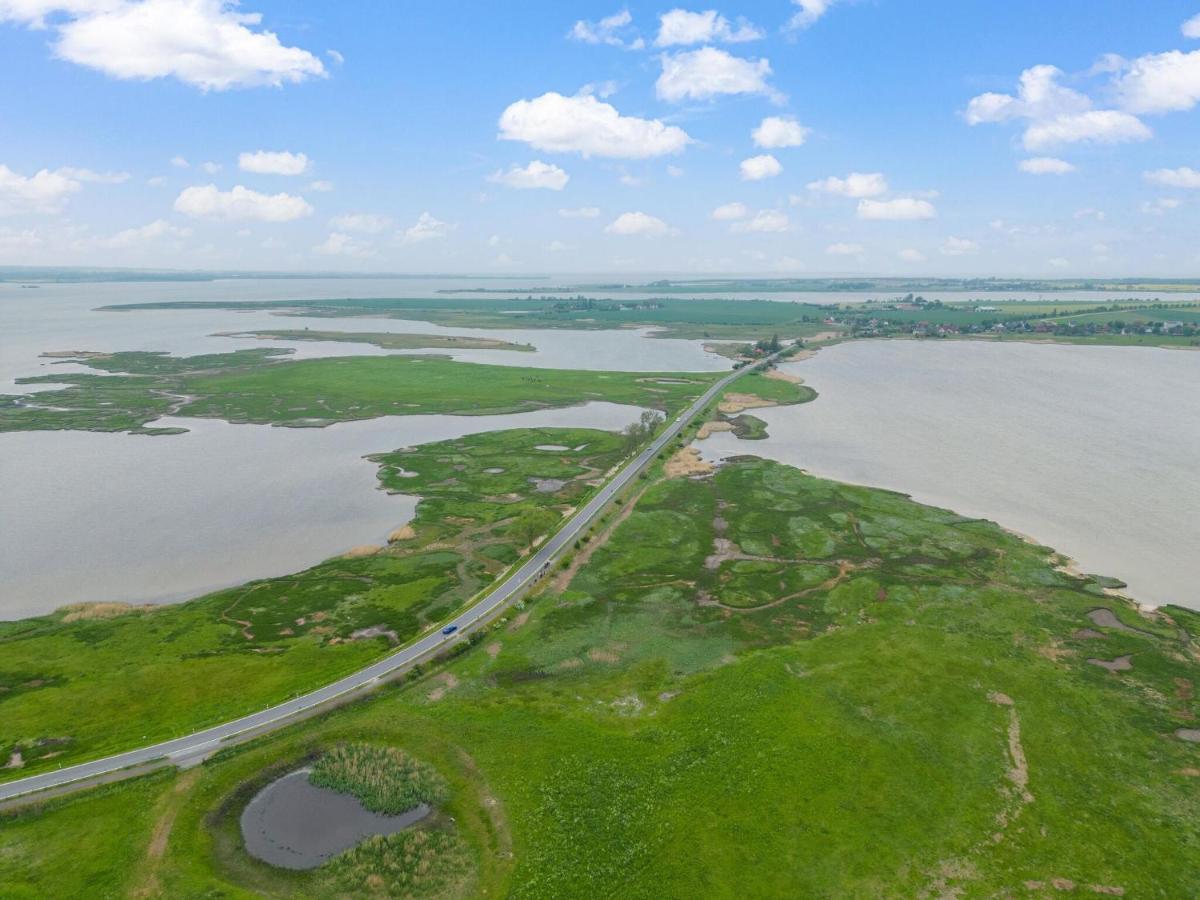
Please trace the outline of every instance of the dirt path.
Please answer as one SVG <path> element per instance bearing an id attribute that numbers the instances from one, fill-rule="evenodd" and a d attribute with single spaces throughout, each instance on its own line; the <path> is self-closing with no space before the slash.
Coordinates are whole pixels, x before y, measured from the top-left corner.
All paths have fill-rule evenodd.
<path id="1" fill-rule="evenodd" d="M 158 869 L 165 852 L 178 813 L 186 797 L 201 775 L 201 769 L 194 768 L 181 775 L 171 789 L 159 801 L 156 807 L 156 819 L 141 867 L 136 887 L 131 891 L 131 896 L 138 898 L 150 898 L 164 896 L 158 878 Z"/>

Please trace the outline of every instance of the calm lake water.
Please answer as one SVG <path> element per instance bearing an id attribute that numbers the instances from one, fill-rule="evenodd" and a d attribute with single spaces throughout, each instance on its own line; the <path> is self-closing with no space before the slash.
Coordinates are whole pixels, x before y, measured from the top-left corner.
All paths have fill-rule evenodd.
<path id="1" fill-rule="evenodd" d="M 920 501 L 996 521 L 1075 558 L 1084 570 L 1127 580 L 1130 594 L 1143 603 L 1200 607 L 1200 480 L 1196 470 L 1200 445 L 1200 353 L 1178 350 L 993 343 L 895 341 L 845 344 L 823 350 L 813 359 L 784 366 L 820 392 L 819 399 L 805 406 L 754 411 L 769 425 L 768 440 L 744 443 L 728 434 L 716 434 L 701 444 L 708 458 L 750 452 L 801 467 L 819 476 L 904 491 Z"/>
<path id="2" fill-rule="evenodd" d="M 178 600 L 252 579 L 292 573 L 359 544 L 383 544 L 389 532 L 412 518 L 418 498 L 377 490 L 376 466 L 362 456 L 481 432 L 524 427 L 595 427 L 617 431 L 638 418 L 642 409 L 602 402 L 581 406 L 502 416 L 404 416 L 343 423 L 320 429 L 296 429 L 187 418 L 158 420 L 161 425 L 189 428 L 185 435 L 160 437 L 84 432 L 27 432 L 0 434 L 0 497 L 5 498 L 0 533 L 0 619 L 34 615 L 79 601 L 165 602 Z"/>

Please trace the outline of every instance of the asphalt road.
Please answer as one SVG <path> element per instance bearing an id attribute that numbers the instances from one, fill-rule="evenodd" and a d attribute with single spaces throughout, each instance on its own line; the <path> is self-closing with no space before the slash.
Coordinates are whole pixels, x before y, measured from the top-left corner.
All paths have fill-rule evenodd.
<path id="1" fill-rule="evenodd" d="M 219 749 L 223 741 L 247 732 L 282 727 L 297 717 L 339 697 L 364 688 L 396 671 L 433 655 L 473 629 L 480 622 L 512 600 L 552 562 L 563 548 L 572 544 L 606 504 L 630 482 L 729 383 L 762 364 L 735 371 L 719 380 L 671 424 L 664 432 L 619 471 L 570 521 L 502 584 L 442 626 L 382 660 L 315 691 L 249 715 L 181 737 L 66 768 L 0 784 L 0 801 L 98 776 L 161 759 L 182 761 L 205 756 Z M 442 635 L 441 627 L 456 625 L 459 631 L 448 637 Z"/>

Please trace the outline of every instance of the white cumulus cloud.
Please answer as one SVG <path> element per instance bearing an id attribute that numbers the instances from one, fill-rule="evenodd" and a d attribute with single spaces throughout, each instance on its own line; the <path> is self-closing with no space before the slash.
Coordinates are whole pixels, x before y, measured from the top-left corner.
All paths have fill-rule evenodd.
<path id="1" fill-rule="evenodd" d="M 1126 71 L 1116 79 L 1115 86 L 1122 108 L 1134 113 L 1158 114 L 1190 110 L 1200 102 L 1200 51 L 1185 52 L 1174 50 L 1162 53 L 1147 55 L 1130 61 Z"/>
<path id="2" fill-rule="evenodd" d="M 660 31 L 654 43 L 658 46 L 669 46 L 719 42 L 735 43 L 755 40 L 764 37 L 763 32 L 751 24 L 740 19 L 736 27 L 715 10 L 693 12 L 677 8 L 660 15 Z"/>
<path id="3" fill-rule="evenodd" d="M 679 153 L 692 141 L 682 128 L 666 125 L 661 121 L 621 115 L 613 106 L 590 95 L 568 97 L 552 91 L 531 100 L 518 100 L 505 109 L 499 121 L 499 139 L 524 142 L 537 149 L 549 152 L 577 152 L 584 156 L 636 159 Z"/>
<path id="4" fill-rule="evenodd" d="M 1037 150 L 1056 145 L 1083 142 L 1110 144 L 1148 139 L 1153 134 L 1146 125 L 1128 112 L 1115 109 L 1094 109 L 1091 98 L 1073 89 L 1064 87 L 1057 82 L 1062 73 L 1056 66 L 1038 65 L 1025 70 L 1020 76 L 1017 94 L 984 93 L 971 99 L 964 114 L 965 120 L 971 125 L 1021 120 L 1027 122 L 1022 142 L 1028 150 Z"/>
<path id="5" fill-rule="evenodd" d="M 827 246 L 824 252 L 828 255 L 841 256 L 847 256 L 858 255 L 864 252 L 864 248 L 861 244 L 853 243 L 840 242 Z"/>
<path id="6" fill-rule="evenodd" d="M 568 173 L 556 165 L 534 160 L 524 167 L 513 165 L 506 171 L 498 171 L 489 176 L 489 181 L 515 189 L 546 189 L 558 191 L 563 189 L 569 180 Z"/>
<path id="7" fill-rule="evenodd" d="M 421 213 L 414 225 L 405 230 L 402 237 L 403 243 L 417 243 L 429 240 L 446 238 L 456 227 L 456 225 L 441 221 L 426 211 Z"/>
<path id="8" fill-rule="evenodd" d="M 603 44 L 631 49 L 641 49 L 645 42 L 632 34 L 630 27 L 632 23 L 632 16 L 626 8 L 595 22 L 584 20 L 577 20 L 568 34 L 568 38 L 590 44 Z"/>
<path id="9" fill-rule="evenodd" d="M 897 255 L 901 260 L 908 262 L 924 262 L 927 258 L 924 253 L 914 248 L 906 248 L 899 251 Z"/>
<path id="10" fill-rule="evenodd" d="M 704 47 L 697 50 L 661 55 L 662 72 L 656 82 L 656 94 L 661 99 L 673 102 L 687 99 L 702 100 L 721 95 L 754 94 L 767 94 L 777 98 L 777 93 L 767 83 L 766 79 L 772 73 L 768 59 L 750 60 L 734 56 L 723 50 L 712 47 Z"/>
<path id="11" fill-rule="evenodd" d="M 855 173 L 848 174 L 844 179 L 834 176 L 808 183 L 807 188 L 811 191 L 838 195 L 853 198 L 875 197 L 887 192 L 889 186 L 883 173 Z"/>
<path id="12" fill-rule="evenodd" d="M 753 130 L 752 139 L 757 146 L 768 149 L 794 147 L 800 146 L 804 144 L 810 131 L 793 118 L 773 116 L 764 118 L 758 127 Z"/>
<path id="13" fill-rule="evenodd" d="M 789 30 L 805 29 L 811 26 L 829 11 L 828 10 L 839 0 L 793 0 L 793 4 L 800 8 L 790 19 L 786 27 Z"/>
<path id="14" fill-rule="evenodd" d="M 369 244 L 343 232 L 331 232 L 325 241 L 313 248 L 314 252 L 324 255 L 354 258 L 367 258 L 375 255 L 375 251 Z"/>
<path id="15" fill-rule="evenodd" d="M 121 184 L 127 182 L 131 177 L 128 172 L 97 172 L 86 168 L 62 167 L 55 171 L 59 174 L 76 181 L 109 184 Z"/>
<path id="16" fill-rule="evenodd" d="M 979 251 L 979 245 L 974 241 L 957 237 L 949 236 L 942 244 L 939 248 L 939 252 L 948 256 L 959 256 L 973 254 Z"/>
<path id="17" fill-rule="evenodd" d="M 1022 160 L 1018 163 L 1018 168 L 1024 173 L 1036 175 L 1061 175 L 1076 172 L 1077 168 L 1070 163 L 1063 160 L 1051 157 L 1035 157 Z"/>
<path id="18" fill-rule="evenodd" d="M 787 231 L 790 226 L 789 218 L 784 212 L 777 210 L 761 210 L 751 218 L 735 222 L 730 227 L 730 231 L 736 233 L 777 233 Z"/>
<path id="19" fill-rule="evenodd" d="M 1183 23 L 1181 27 L 1181 33 L 1186 37 L 1200 39 L 1200 13 Z"/>
<path id="20" fill-rule="evenodd" d="M 172 225 L 161 218 L 142 226 L 126 229 L 116 233 L 102 242 L 104 246 L 114 249 L 128 248 L 155 241 L 164 237 L 184 238 L 192 233 L 190 229 Z"/>
<path id="21" fill-rule="evenodd" d="M 354 232 L 370 234 L 377 234 L 392 226 L 393 220 L 389 216 L 373 213 L 346 213 L 331 218 L 329 223 L 331 227 L 340 232 Z"/>
<path id="22" fill-rule="evenodd" d="M 41 170 L 30 176 L 23 176 L 0 163 L 0 215 L 13 215 L 30 213 L 41 214 L 52 214 L 60 211 L 70 196 L 81 189 L 81 183 L 60 171 Z"/>
<path id="23" fill-rule="evenodd" d="M 1200 189 L 1200 171 L 1187 167 L 1181 167 L 1176 169 L 1161 169 L 1145 172 L 1144 176 L 1146 180 L 1156 184 L 1171 187 L 1193 189 Z"/>
<path id="24" fill-rule="evenodd" d="M 208 91 L 268 85 L 277 86 L 326 74 L 320 59 L 304 49 L 284 45 L 275 33 L 260 28 L 262 14 L 241 11 L 237 4 L 228 0 L 6 0 L 0 3 L 0 20 L 15 21 L 35 28 L 52 27 L 58 34 L 52 49 L 58 57 L 120 79 L 148 80 L 171 77 Z"/>
<path id="25" fill-rule="evenodd" d="M 769 154 L 764 154 L 743 160 L 739 167 L 742 180 L 755 181 L 777 176 L 782 173 L 783 167 L 775 157 Z"/>
<path id="26" fill-rule="evenodd" d="M 253 173 L 292 176 L 304 174 L 310 167 L 310 159 L 303 153 L 294 153 L 286 151 L 271 151 L 260 150 L 253 152 L 243 152 L 239 154 L 238 165 L 240 170 Z"/>
<path id="27" fill-rule="evenodd" d="M 744 218 L 749 214 L 749 210 L 745 204 L 740 202 L 730 202 L 717 207 L 711 212 L 711 218 L 720 221 L 729 221 Z"/>
<path id="28" fill-rule="evenodd" d="M 866 220 L 897 221 L 931 219 L 937 216 L 936 209 L 928 200 L 906 197 L 887 200 L 860 199 L 857 209 L 858 218 Z"/>
<path id="29" fill-rule="evenodd" d="M 228 191 L 220 191 L 214 184 L 203 186 L 194 186 L 184 189 L 175 200 L 174 209 L 190 217 L 235 220 L 254 220 L 270 222 L 288 222 L 311 215 L 314 209 L 302 197 L 282 193 L 267 195 L 239 185 Z"/>
<path id="30" fill-rule="evenodd" d="M 631 236 L 658 237 L 673 233 L 674 229 L 661 219 L 640 211 L 622 213 L 606 227 L 605 231 L 614 235 Z"/>
<path id="31" fill-rule="evenodd" d="M 564 218 L 586 218 L 584 219 L 597 218 L 600 214 L 600 209 L 596 207 L 581 207 L 579 208 L 565 208 L 559 210 L 559 215 Z"/>

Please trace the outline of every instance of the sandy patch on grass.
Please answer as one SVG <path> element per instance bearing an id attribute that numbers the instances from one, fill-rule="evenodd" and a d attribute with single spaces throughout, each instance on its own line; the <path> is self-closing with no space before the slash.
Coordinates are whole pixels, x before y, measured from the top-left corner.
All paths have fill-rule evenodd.
<path id="1" fill-rule="evenodd" d="M 679 449 L 665 464 L 664 471 L 667 478 L 687 477 L 712 474 L 715 468 L 712 464 L 703 460 L 699 450 L 690 446 Z"/>
<path id="2" fill-rule="evenodd" d="M 131 604 L 119 602 L 82 602 L 61 607 L 58 612 L 66 613 L 61 620 L 65 623 L 78 621 L 108 619 L 118 617 L 149 609 L 149 606 L 135 606 Z"/>
<path id="3" fill-rule="evenodd" d="M 697 439 L 702 440 L 706 439 L 715 433 L 722 432 L 729 432 L 734 430 L 732 423 L 718 420 L 704 422 L 697 433 Z"/>
<path id="4" fill-rule="evenodd" d="M 555 668 L 561 670 L 571 670 L 579 668 L 583 665 L 583 661 L 576 657 L 571 657 L 562 660 L 556 664 Z"/>
<path id="5" fill-rule="evenodd" d="M 383 547 L 379 545 L 361 545 L 352 548 L 341 555 L 342 557 L 348 559 L 369 557 L 375 555 L 381 551 Z"/>
<path id="6" fill-rule="evenodd" d="M 1181 740 L 1192 743 L 1200 743 L 1200 729 L 1188 729 L 1180 728 L 1175 731 L 1175 736 Z"/>
<path id="7" fill-rule="evenodd" d="M 157 818 L 145 853 L 139 887 L 131 893 L 135 898 L 163 896 L 158 877 L 158 869 L 165 852 L 177 816 L 185 795 L 193 788 L 201 773 L 201 768 L 193 768 L 180 776 L 173 788 L 159 801 L 157 809 Z"/>
<path id="8" fill-rule="evenodd" d="M 718 411 L 725 414 L 736 414 L 748 409 L 773 407 L 778 405 L 775 401 L 767 400 L 757 395 L 744 393 L 731 392 L 726 394 L 718 406 Z"/>
<path id="9" fill-rule="evenodd" d="M 518 629 L 528 622 L 531 614 L 527 611 L 525 611 L 516 616 L 512 623 L 508 627 L 508 631 L 514 631 Z"/>
<path id="10" fill-rule="evenodd" d="M 801 377 L 788 373 L 782 371 L 778 369 L 769 369 L 763 376 L 769 379 L 781 381 L 792 384 L 802 384 L 803 380 Z"/>
<path id="11" fill-rule="evenodd" d="M 495 659 L 501 651 L 503 645 L 499 642 L 492 642 L 487 645 L 485 649 L 488 655 L 491 659 Z"/>
<path id="12" fill-rule="evenodd" d="M 443 698 L 447 692 L 452 690 L 460 684 L 459 680 L 453 673 L 445 672 L 436 677 L 442 683 L 427 694 L 427 699 L 431 702 L 436 702 Z"/>
<path id="13" fill-rule="evenodd" d="M 387 539 L 389 543 L 397 542 L 411 539 L 416 537 L 415 529 L 410 525 L 407 524 L 394 530 L 389 534 Z"/>
<path id="14" fill-rule="evenodd" d="M 1087 662 L 1105 669 L 1111 672 L 1127 671 L 1133 668 L 1131 660 L 1131 656 L 1126 655 L 1110 660 L 1104 660 L 1096 658 L 1088 658 Z"/>

